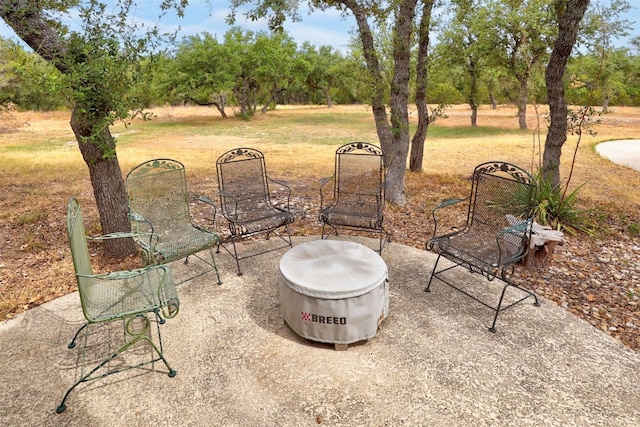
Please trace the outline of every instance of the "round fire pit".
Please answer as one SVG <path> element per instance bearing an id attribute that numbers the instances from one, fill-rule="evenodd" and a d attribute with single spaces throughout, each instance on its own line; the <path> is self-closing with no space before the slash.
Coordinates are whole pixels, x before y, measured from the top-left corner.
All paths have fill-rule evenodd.
<path id="1" fill-rule="evenodd" d="M 384 260 L 373 250 L 354 242 L 334 240 L 318 240 L 295 246 L 282 256 L 280 263 L 280 300 L 284 318 L 288 325 L 299 335 L 310 340 L 335 344 L 336 349 L 346 349 L 346 345 L 374 337 L 380 324 L 386 317 L 389 311 L 388 272 Z"/>

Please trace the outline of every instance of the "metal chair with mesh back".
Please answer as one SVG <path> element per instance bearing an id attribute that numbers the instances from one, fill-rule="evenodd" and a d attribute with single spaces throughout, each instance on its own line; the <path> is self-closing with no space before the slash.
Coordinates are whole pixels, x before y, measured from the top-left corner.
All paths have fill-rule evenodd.
<path id="1" fill-rule="evenodd" d="M 498 315 L 503 311 L 531 297 L 534 301 L 534 305 L 539 306 L 538 298 L 534 293 L 513 282 L 512 277 L 516 263 L 522 260 L 527 254 L 534 218 L 534 204 L 537 188 L 535 179 L 525 170 L 506 162 L 494 161 L 478 165 L 473 172 L 470 196 L 464 199 L 448 199 L 440 203 L 432 212 L 435 223 L 433 237 L 426 244 L 427 249 L 436 252 L 438 256 L 425 291 L 429 292 L 434 277 L 491 309 L 494 313 L 493 322 L 489 330 L 494 333 Z M 481 274 L 491 281 L 497 278 L 505 283 L 497 304 L 486 302 L 466 284 L 455 283 L 456 277 L 447 273 L 457 267 L 462 267 L 471 272 Z M 466 219 L 463 224 L 451 228 L 451 222 L 438 220 L 452 217 L 449 215 L 441 215 L 447 207 L 452 212 L 455 206 L 462 206 L 466 212 Z M 508 288 L 517 289 L 522 293 L 505 304 L 505 294 Z M 442 257 L 454 263 L 437 270 Z"/>
<path id="2" fill-rule="evenodd" d="M 291 233 L 288 225 L 294 222 L 294 217 L 290 207 L 291 188 L 284 182 L 274 180 L 268 177 L 265 160 L 263 153 L 255 149 L 249 148 L 236 148 L 221 155 L 216 162 L 216 168 L 222 216 L 228 221 L 229 229 L 229 234 L 220 245 L 236 260 L 238 275 L 242 275 L 239 261 L 248 258 L 292 246 Z M 282 240 L 284 244 L 264 250 L 248 251 L 244 253 L 238 253 L 237 242 L 260 234 L 265 234 L 268 240 L 273 233 Z M 282 196 L 278 197 L 280 203 L 276 204 L 276 200 L 271 197 L 270 183 L 277 186 Z M 232 250 L 227 247 L 226 243 L 231 243 Z M 284 230 L 284 234 L 280 234 L 279 229 Z"/>
<path id="3" fill-rule="evenodd" d="M 340 229 L 363 231 L 377 233 L 379 238 L 379 245 L 378 252 L 381 253 L 385 245 L 391 239 L 383 224 L 383 214 L 385 202 L 385 181 L 386 177 L 383 152 L 379 147 L 365 142 L 352 142 L 338 148 L 335 155 L 335 171 L 333 176 L 321 179 L 320 196 L 321 194 L 319 219 L 322 224 L 322 238 L 325 239 L 333 233 L 337 236 Z"/>
<path id="4" fill-rule="evenodd" d="M 126 185 L 129 197 L 129 213 L 132 229 L 136 234 L 135 241 L 142 251 L 146 264 L 161 264 L 183 259 L 186 265 L 192 255 L 210 267 L 180 282 L 187 281 L 212 271 L 216 273 L 217 285 L 221 284 L 220 278 L 212 249 L 220 244 L 220 236 L 214 231 L 216 211 L 215 205 L 208 199 L 203 197 L 193 197 L 187 190 L 185 166 L 181 163 L 171 159 L 152 159 L 133 168 L 126 177 Z M 190 203 L 204 203 L 210 210 L 212 228 L 208 229 L 193 222 L 189 207 Z M 209 253 L 209 260 L 199 254 L 206 249 Z"/>
<path id="5" fill-rule="evenodd" d="M 66 401 L 69 395 L 79 384 L 104 377 L 118 372 L 162 361 L 168 370 L 168 375 L 173 378 L 176 374 L 163 355 L 160 327 L 165 318 L 175 317 L 179 310 L 179 301 L 171 271 L 169 266 L 160 265 L 126 271 L 120 271 L 97 274 L 93 272 L 80 206 L 76 198 L 71 198 L 68 204 L 67 221 L 67 230 L 82 309 L 86 322 L 76 333 L 68 345 L 70 349 L 75 348 L 83 330 L 84 334 L 81 362 L 96 361 L 91 357 L 87 357 L 90 346 L 88 336 L 91 325 L 121 322 L 124 330 L 117 334 L 108 333 L 98 334 L 100 341 L 107 349 L 93 368 L 82 365 L 79 377 L 66 393 L 55 412 L 61 413 L 66 410 Z M 151 349 L 151 358 L 142 357 L 130 350 L 145 344 Z M 96 240 L 115 238 L 131 238 L 133 233 L 116 233 L 90 239 Z M 157 344 L 153 337 L 151 323 L 156 323 Z M 154 321 L 149 317 L 149 313 L 153 313 Z M 120 337 L 113 342 L 114 337 Z"/>

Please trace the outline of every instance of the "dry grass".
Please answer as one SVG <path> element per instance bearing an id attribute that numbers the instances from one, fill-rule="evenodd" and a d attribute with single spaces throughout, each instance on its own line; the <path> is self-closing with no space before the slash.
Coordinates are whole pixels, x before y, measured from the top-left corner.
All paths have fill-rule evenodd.
<path id="1" fill-rule="evenodd" d="M 99 225 L 87 170 L 69 126 L 69 114 L 65 112 L 45 113 L 13 112 L 11 126 L 0 124 L 0 186 L 0 239 L 0 320 L 75 289 L 65 234 L 64 218 L 67 200 L 72 196 L 78 197 L 83 205 L 89 233 L 99 233 Z M 216 192 L 215 159 L 225 151 L 241 146 L 257 148 L 265 153 L 271 177 L 288 179 L 296 191 L 317 204 L 317 180 L 332 173 L 335 148 L 351 140 L 377 141 L 372 115 L 366 106 L 341 106 L 330 109 L 315 107 L 284 107 L 248 122 L 233 117 L 224 121 L 213 108 L 156 108 L 154 121 L 134 121 L 128 128 L 118 124 L 112 130 L 118 137 L 118 156 L 123 173 L 149 158 L 166 157 L 177 159 L 186 165 L 191 188 L 214 197 Z M 469 129 L 469 110 L 463 106 L 457 106 L 446 112 L 450 117 L 433 125 L 426 143 L 424 172 L 407 174 L 408 215 L 425 215 L 444 195 L 463 195 L 466 190 L 464 179 L 479 162 L 496 159 L 505 160 L 530 168 L 538 162 L 538 143 L 533 131 L 518 131 L 515 108 L 480 109 L 477 131 Z M 640 108 L 618 108 L 604 118 L 597 137 L 584 137 L 580 147 L 571 187 L 587 182 L 581 193 L 586 205 L 606 208 L 608 219 L 622 213 L 636 222 L 640 221 L 640 173 L 611 163 L 597 155 L 593 147 L 599 142 L 608 140 L 638 138 L 640 134 Z M 399 219 L 393 226 L 396 241 L 413 241 L 422 245 L 428 234 L 428 227 L 418 233 L 408 229 L 407 221 Z M 577 139 L 572 136 L 564 147 L 561 171 L 566 178 Z M 313 232 L 312 225 L 299 224 L 298 233 Z M 530 107 L 529 126 L 534 127 L 537 119 Z M 410 220 L 420 222 L 422 217 Z"/>

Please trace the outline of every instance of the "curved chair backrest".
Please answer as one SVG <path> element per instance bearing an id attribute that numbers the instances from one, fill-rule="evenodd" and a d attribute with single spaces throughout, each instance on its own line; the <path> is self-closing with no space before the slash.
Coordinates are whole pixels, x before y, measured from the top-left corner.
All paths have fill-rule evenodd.
<path id="1" fill-rule="evenodd" d="M 183 164 L 175 160 L 169 159 L 153 159 L 138 165 L 127 174 L 126 180 L 130 209 L 153 225 L 153 232 L 161 234 L 166 230 L 172 230 L 182 225 L 191 223 L 189 208 L 189 195 L 187 189 L 185 168 Z M 134 227 L 140 226 L 142 222 L 133 222 Z M 147 232 L 151 230 L 134 230 L 134 232 Z"/>
<path id="2" fill-rule="evenodd" d="M 224 213 L 228 214 L 242 207 L 244 201 L 254 203 L 256 199 L 269 200 L 269 189 L 263 153 L 255 149 L 247 148 L 236 148 L 221 155 L 216 162 L 218 184 L 221 192 L 221 204 Z M 223 197 L 223 195 L 230 196 L 232 197 Z"/>
<path id="3" fill-rule="evenodd" d="M 525 170 L 512 164 L 504 162 L 488 162 L 477 166 L 474 170 L 467 227 L 480 227 L 493 235 L 495 235 L 507 226 L 511 226 L 518 222 L 522 223 L 522 231 L 521 235 L 527 238 L 531 231 L 533 221 L 535 196 L 537 188 L 535 179 Z M 527 239 L 515 239 L 511 237 L 510 241 L 520 247 L 521 252 Z"/>
<path id="4" fill-rule="evenodd" d="M 384 200 L 384 182 L 385 178 L 384 165 L 384 158 L 382 150 L 378 146 L 363 142 L 352 142 L 339 147 L 336 152 L 335 161 L 335 174 L 334 197 L 365 196 L 381 196 L 381 200 Z"/>
<path id="5" fill-rule="evenodd" d="M 477 166 L 474 171 L 470 205 L 471 213 L 470 218 L 471 222 L 492 223 L 497 217 L 501 225 L 504 221 L 505 215 L 512 215 L 520 220 L 524 220 L 531 216 L 533 212 L 536 189 L 535 179 L 525 170 L 517 166 L 503 162 L 489 162 Z"/>

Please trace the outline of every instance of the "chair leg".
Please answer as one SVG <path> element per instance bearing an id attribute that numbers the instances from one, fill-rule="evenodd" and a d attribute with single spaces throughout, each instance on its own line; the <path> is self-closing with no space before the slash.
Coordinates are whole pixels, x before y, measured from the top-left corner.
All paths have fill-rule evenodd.
<path id="1" fill-rule="evenodd" d="M 212 261 L 212 265 L 216 275 L 217 280 L 216 284 L 218 285 L 222 285 L 222 283 L 217 265 L 215 260 L 214 253 L 212 248 L 209 248 L 210 256 Z M 219 245 L 218 247 L 218 252 L 219 250 Z"/>
<path id="2" fill-rule="evenodd" d="M 235 240 L 233 237 L 230 239 L 233 247 L 233 251 L 234 253 L 232 255 L 236 262 L 238 272 L 238 276 L 242 276 L 243 274 L 240 267 L 238 254 L 237 251 Z"/>
<path id="3" fill-rule="evenodd" d="M 383 248 L 387 245 L 386 244 L 390 242 L 390 235 L 384 227 L 380 227 L 380 233 L 379 252 L 379 256 L 380 254 L 381 256 Z"/>
<path id="4" fill-rule="evenodd" d="M 504 310 L 515 305 L 531 296 L 534 298 L 534 306 L 540 307 L 540 304 L 537 295 L 533 292 L 519 286 L 503 278 L 502 280 L 505 282 L 497 307 L 494 309 L 495 313 L 492 325 L 489 329 L 489 331 L 495 333 L 496 329 L 495 327 L 499 313 Z M 502 305 L 506 291 L 508 287 L 512 287 L 524 292 L 527 294 L 526 296 L 513 303 L 502 309 Z"/>
<path id="5" fill-rule="evenodd" d="M 324 239 L 328 238 L 331 234 L 332 232 L 335 233 L 336 236 L 340 236 L 336 227 L 330 224 L 326 223 L 323 222 L 322 229 L 322 233 L 321 238 Z M 327 225 L 332 229 L 327 232 L 325 232 L 325 228 Z"/>
<path id="6" fill-rule="evenodd" d="M 150 321 L 148 315 L 146 313 L 126 318 L 124 327 L 125 331 L 131 338 L 120 346 L 118 349 L 79 379 L 66 391 L 61 402 L 56 409 L 56 413 L 60 414 L 66 410 L 66 400 L 70 394 L 79 384 L 104 377 L 118 372 L 152 363 L 156 361 L 162 360 L 169 371 L 167 376 L 174 377 L 177 373 L 169 364 L 162 352 L 161 347 L 161 339 L 159 325 L 157 331 L 160 342 L 160 348 L 154 343 L 151 337 L 147 335 L 150 328 Z M 153 357 L 151 361 L 141 363 L 135 366 L 129 366 L 121 369 L 117 369 L 94 377 L 93 375 L 112 360 L 127 350 L 141 339 L 150 344 L 154 351 L 158 354 L 158 358 Z M 135 330 L 131 322 L 136 319 L 143 318 L 144 324 L 140 330 Z M 72 342 L 74 343 L 80 331 L 88 327 L 88 322 L 76 333 Z"/>
<path id="7" fill-rule="evenodd" d="M 76 341 L 81 331 L 88 327 L 89 323 L 84 323 L 77 331 L 74 336 L 70 343 L 67 345 L 68 349 L 72 349 L 75 348 L 76 344 Z"/>
<path id="8" fill-rule="evenodd" d="M 290 230 L 289 224 L 286 224 L 285 227 L 287 233 L 289 246 L 291 248 L 293 247 L 291 231 Z"/>
<path id="9" fill-rule="evenodd" d="M 438 254 L 436 261 L 432 270 L 428 284 L 425 289 L 424 291 L 426 292 L 430 292 L 430 287 L 432 283 L 432 281 L 436 273 L 436 269 L 439 261 L 441 257 L 441 254 Z"/>
<path id="10" fill-rule="evenodd" d="M 503 288 L 498 304 L 495 310 L 495 313 L 491 327 L 489 329 L 490 332 L 495 333 L 496 331 L 495 325 L 499 314 L 506 290 L 506 289 L 510 286 L 508 282 Z"/>

